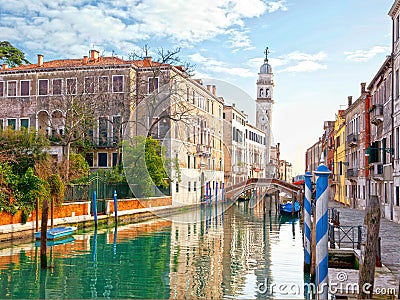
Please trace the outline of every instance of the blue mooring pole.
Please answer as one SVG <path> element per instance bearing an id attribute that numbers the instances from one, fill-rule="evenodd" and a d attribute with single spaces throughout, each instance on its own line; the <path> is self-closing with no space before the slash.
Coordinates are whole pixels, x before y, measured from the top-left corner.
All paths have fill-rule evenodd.
<path id="1" fill-rule="evenodd" d="M 222 200 L 223 203 L 225 200 L 225 196 L 224 181 L 221 185 L 221 190 L 222 196 L 221 194 Z"/>
<path id="2" fill-rule="evenodd" d="M 97 198 L 96 191 L 93 191 L 93 210 L 94 216 L 95 228 L 97 229 L 98 224 L 97 213 Z"/>
<path id="3" fill-rule="evenodd" d="M 207 181 L 206 184 L 205 191 L 206 189 L 205 194 L 206 203 L 208 204 L 208 191 L 209 193 L 208 187 L 209 183 Z"/>
<path id="4" fill-rule="evenodd" d="M 117 202 L 117 193 L 115 189 L 114 191 L 114 195 L 113 193 L 114 199 L 114 209 L 115 221 L 116 226 L 118 222 L 117 205 L 118 207 Z"/>
<path id="5" fill-rule="evenodd" d="M 315 281 L 317 287 L 317 291 L 320 295 L 320 299 L 328 299 L 328 203 L 329 197 L 328 182 L 328 178 L 331 172 L 325 165 L 321 164 L 314 172 L 317 178 L 316 181 L 316 277 Z"/>
<path id="6" fill-rule="evenodd" d="M 216 182 L 215 193 L 215 202 L 217 205 L 218 201 L 218 182 Z"/>
<path id="7" fill-rule="evenodd" d="M 312 175 L 311 172 L 305 172 L 305 182 L 304 207 L 304 270 L 306 273 L 310 273 L 311 261 L 311 208 L 312 186 L 311 179 Z"/>

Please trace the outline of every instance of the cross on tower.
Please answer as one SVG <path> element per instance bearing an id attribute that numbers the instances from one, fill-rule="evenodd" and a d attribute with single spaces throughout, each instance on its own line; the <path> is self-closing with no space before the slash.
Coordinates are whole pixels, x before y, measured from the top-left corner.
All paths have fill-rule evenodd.
<path id="1" fill-rule="evenodd" d="M 265 52 L 265 61 L 268 62 L 268 54 L 270 53 L 268 49 L 270 48 L 266 47 L 264 54 Z"/>

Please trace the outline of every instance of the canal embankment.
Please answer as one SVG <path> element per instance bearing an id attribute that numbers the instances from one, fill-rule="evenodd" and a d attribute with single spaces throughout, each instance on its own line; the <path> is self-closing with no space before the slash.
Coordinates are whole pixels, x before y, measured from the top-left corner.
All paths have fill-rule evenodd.
<path id="1" fill-rule="evenodd" d="M 120 210 L 117 212 L 118 220 L 118 224 L 126 224 L 140 222 L 157 218 L 161 218 L 195 209 L 201 204 L 192 204 L 184 205 L 171 204 L 169 205 L 148 207 Z M 25 224 L 20 222 L 0 225 L 0 242 L 13 241 L 19 239 L 32 239 L 37 227 L 35 219 L 31 217 Z M 94 216 L 89 213 L 80 215 L 70 214 L 72 215 L 54 218 L 54 226 L 59 226 L 64 225 L 75 226 L 82 230 L 89 230 L 95 227 Z M 110 210 L 108 214 L 101 214 L 97 216 L 98 222 L 98 226 L 103 227 L 115 226 L 115 218 L 114 211 Z M 50 219 L 48 225 L 50 227 Z M 40 227 L 40 220 L 39 222 L 39 229 Z"/>
<path id="2" fill-rule="evenodd" d="M 381 218 L 379 235 L 381 238 L 381 257 L 382 267 L 376 267 L 375 276 L 375 291 L 387 292 L 390 289 L 395 288 L 398 295 L 398 291 L 400 274 L 400 253 L 398 249 L 400 245 L 400 224 Z M 339 212 L 340 216 L 339 220 L 341 226 L 363 226 L 364 224 L 365 211 L 363 210 L 350 208 L 340 203 L 333 201 L 329 201 L 329 208 L 334 208 Z M 358 270 L 329 268 L 329 275 L 330 281 L 341 287 L 346 286 L 346 283 L 358 284 Z"/>

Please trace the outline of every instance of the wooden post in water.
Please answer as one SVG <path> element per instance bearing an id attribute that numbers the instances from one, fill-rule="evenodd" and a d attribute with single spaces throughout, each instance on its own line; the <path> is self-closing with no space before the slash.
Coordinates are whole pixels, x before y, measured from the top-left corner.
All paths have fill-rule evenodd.
<path id="1" fill-rule="evenodd" d="M 52 195 L 51 200 L 51 228 L 53 228 L 54 224 L 54 198 Z"/>
<path id="2" fill-rule="evenodd" d="M 269 215 L 271 215 L 272 207 L 272 194 L 269 195 L 269 201 L 270 199 L 269 204 Z"/>
<path id="3" fill-rule="evenodd" d="M 295 209 L 295 199 L 294 192 L 292 192 L 292 202 L 291 200 L 292 206 L 292 218 L 294 215 L 294 211 L 295 213 L 294 207 Z"/>
<path id="4" fill-rule="evenodd" d="M 47 232 L 48 212 L 48 203 L 47 199 L 45 199 L 43 204 L 42 211 L 41 229 L 40 250 L 40 255 L 41 267 L 42 269 L 47 268 Z"/>
<path id="5" fill-rule="evenodd" d="M 39 200 L 40 199 L 36 198 L 36 208 L 35 206 L 36 214 L 36 230 L 35 230 L 36 232 L 39 231 L 39 215 L 38 217 L 39 211 Z"/>
<path id="6" fill-rule="evenodd" d="M 380 224 L 380 217 L 381 213 L 379 200 L 377 196 L 370 196 L 369 206 L 365 218 L 364 223 L 367 227 L 367 235 L 365 248 L 364 253 L 364 261 L 360 264 L 359 279 L 360 295 L 359 293 L 358 299 L 372 299 L 374 288 L 374 281 L 376 258 L 377 256 L 378 240 Z"/>

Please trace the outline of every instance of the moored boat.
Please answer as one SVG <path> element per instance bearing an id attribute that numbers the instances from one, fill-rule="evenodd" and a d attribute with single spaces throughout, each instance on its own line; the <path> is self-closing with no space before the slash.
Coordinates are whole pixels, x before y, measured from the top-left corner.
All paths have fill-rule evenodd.
<path id="1" fill-rule="evenodd" d="M 292 215 L 292 202 L 286 202 L 288 203 L 279 204 L 279 208 L 281 216 L 282 215 Z M 293 210 L 294 215 L 298 215 L 300 211 L 300 205 L 296 200 L 294 203 L 294 212 Z"/>
<path id="2" fill-rule="evenodd" d="M 72 235 L 77 229 L 77 227 L 71 227 L 59 227 L 51 228 L 47 230 L 47 239 L 50 240 L 55 240 L 65 238 Z M 37 231 L 39 232 L 35 232 L 35 237 L 38 241 L 41 237 L 41 231 Z"/>

